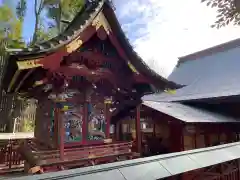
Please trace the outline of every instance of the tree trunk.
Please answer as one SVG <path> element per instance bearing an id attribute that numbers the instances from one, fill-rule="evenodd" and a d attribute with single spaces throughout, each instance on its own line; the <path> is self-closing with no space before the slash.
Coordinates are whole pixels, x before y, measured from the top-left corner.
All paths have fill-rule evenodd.
<path id="1" fill-rule="evenodd" d="M 59 12 L 57 21 L 57 25 L 58 33 L 61 33 L 62 28 L 61 25 L 61 19 L 62 13 L 62 9 L 61 0 L 59 3 Z"/>
<path id="2" fill-rule="evenodd" d="M 33 36 L 31 43 L 31 46 L 35 44 L 37 40 L 38 25 L 39 23 L 39 14 L 36 14 L 35 21 L 34 31 Z"/>

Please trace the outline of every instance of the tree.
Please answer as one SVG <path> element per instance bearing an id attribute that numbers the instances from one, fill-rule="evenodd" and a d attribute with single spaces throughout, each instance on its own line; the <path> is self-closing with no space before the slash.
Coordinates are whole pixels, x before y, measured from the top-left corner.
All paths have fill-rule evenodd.
<path id="1" fill-rule="evenodd" d="M 15 48 L 20 48 L 24 46 L 24 44 L 22 41 L 22 24 L 23 22 L 18 19 L 7 5 L 4 5 L 0 7 L 0 23 L 1 27 L 0 32 L 0 39 L 7 38 L 9 39 L 8 46 Z"/>
<path id="2" fill-rule="evenodd" d="M 45 41 L 51 38 L 52 38 L 58 34 L 57 30 L 55 29 L 57 28 L 47 27 L 46 26 L 44 23 L 44 19 L 42 17 L 40 20 L 38 29 L 37 34 L 37 42 Z"/>
<path id="3" fill-rule="evenodd" d="M 213 25 L 211 26 L 213 27 L 220 28 L 225 26 L 229 24 L 229 23 L 233 23 L 235 25 L 240 25 L 240 1 L 238 0 L 200 0 L 205 3 L 206 3 L 206 5 L 211 7 L 213 8 L 217 8 L 217 19 Z"/>
<path id="4" fill-rule="evenodd" d="M 45 3 L 46 7 L 48 11 L 48 17 L 53 20 L 53 23 L 50 24 L 50 27 L 55 28 L 53 27 L 57 28 L 59 34 L 66 26 L 66 24 L 63 24 L 62 21 L 63 20 L 71 21 L 75 16 L 82 8 L 84 4 L 85 1 L 83 0 L 49 0 L 49 1 Z"/>
<path id="5" fill-rule="evenodd" d="M 37 31 L 39 31 L 40 19 L 41 13 L 44 8 L 45 2 L 45 0 L 35 0 L 34 3 L 34 10 L 35 20 L 34 31 L 32 40 L 30 44 L 30 45 L 34 45 L 37 41 L 38 36 L 39 32 Z"/>
<path id="6" fill-rule="evenodd" d="M 27 4 L 26 0 L 19 0 L 16 8 L 16 13 L 19 20 L 23 22 L 24 20 L 24 16 L 25 18 L 27 8 Z"/>

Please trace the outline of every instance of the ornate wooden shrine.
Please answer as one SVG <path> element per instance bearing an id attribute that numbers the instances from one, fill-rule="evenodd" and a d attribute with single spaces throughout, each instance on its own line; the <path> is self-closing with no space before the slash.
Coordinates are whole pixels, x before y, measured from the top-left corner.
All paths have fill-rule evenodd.
<path id="1" fill-rule="evenodd" d="M 121 142 L 112 142 L 110 135 L 110 125 L 114 124 L 127 115 L 132 110 L 136 109 L 136 133 L 135 137 L 136 149 L 139 153 L 141 144 L 140 123 L 140 113 L 139 108 L 135 108 L 141 103 L 141 97 L 154 91 L 153 85 L 157 89 L 172 88 L 177 88 L 176 84 L 169 82 L 151 70 L 133 50 L 125 36 L 118 22 L 111 5 L 109 1 L 103 0 L 97 1 L 87 1 L 81 12 L 76 16 L 63 33 L 54 38 L 42 43 L 37 44 L 30 48 L 19 50 L 11 50 L 3 81 L 5 93 L 17 93 L 24 97 L 37 99 L 38 103 L 36 115 L 35 142 L 32 141 L 23 143 L 20 150 L 26 161 L 26 169 L 32 173 L 45 171 L 50 166 L 57 166 L 58 169 L 71 168 L 77 166 L 119 160 L 123 155 L 126 158 L 133 158 L 131 141 L 127 143 Z"/>

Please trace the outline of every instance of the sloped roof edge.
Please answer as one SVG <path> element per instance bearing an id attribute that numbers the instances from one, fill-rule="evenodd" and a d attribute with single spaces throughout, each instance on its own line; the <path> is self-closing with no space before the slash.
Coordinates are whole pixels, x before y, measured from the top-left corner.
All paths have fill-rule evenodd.
<path id="1" fill-rule="evenodd" d="M 149 76 L 155 81 L 157 85 L 159 84 L 161 88 L 163 82 L 167 84 L 167 87 L 165 88 L 173 88 L 173 89 L 182 87 L 180 86 L 182 85 L 177 85 L 175 82 L 169 81 L 168 80 L 157 73 L 145 63 L 141 57 L 135 52 L 130 42 L 123 31 L 121 26 L 118 20 L 117 19 L 116 15 L 113 11 L 109 10 L 110 7 L 108 7 L 108 9 L 109 16 L 105 17 L 113 24 L 114 24 L 116 28 L 114 29 L 116 33 L 119 33 L 120 35 L 118 38 L 118 39 L 124 48 L 125 52 L 127 53 L 128 57 L 130 57 L 132 61 L 131 61 L 134 67 L 141 70 L 145 75 Z"/>
<path id="2" fill-rule="evenodd" d="M 18 49 L 15 51 L 10 49 L 8 50 L 11 56 L 12 55 L 22 56 L 33 55 L 40 55 L 44 53 L 50 53 L 69 43 L 73 40 L 77 38 L 80 34 L 92 21 L 98 14 L 101 10 L 103 6 L 103 5 L 106 0 L 98 0 L 91 3 L 86 3 L 84 7 L 82 9 L 75 17 L 64 31 L 55 37 L 49 40 L 38 43 L 32 47 L 22 49 Z"/>
<path id="3" fill-rule="evenodd" d="M 193 107 L 179 103 L 173 102 L 161 102 L 149 101 L 145 101 L 142 103 L 146 106 L 173 117 L 181 121 L 188 123 L 232 123 L 232 122 L 236 123 L 240 123 L 240 120 L 230 117 L 225 116 L 217 113 L 194 107 Z"/>
<path id="4" fill-rule="evenodd" d="M 173 89 L 181 87 L 175 83 L 168 80 L 157 73 L 147 65 L 137 53 L 133 49 L 133 48 L 128 40 L 125 35 L 110 4 L 107 0 L 99 0 L 88 4 L 84 6 L 84 7 L 73 20 L 65 30 L 64 32 L 53 38 L 47 41 L 37 44 L 30 48 L 26 48 L 21 50 L 14 50 L 16 51 L 10 49 L 8 50 L 11 55 L 16 55 L 22 57 L 31 55 L 32 56 L 40 56 L 45 53 L 50 54 L 55 51 L 59 48 L 69 43 L 74 39 L 78 37 L 81 32 L 86 28 L 99 13 L 103 10 L 109 16 L 106 16 L 107 20 L 113 25 L 114 32 L 121 35 L 116 37 L 117 38 L 127 54 L 130 59 L 129 59 L 133 66 L 144 74 L 152 79 L 157 87 L 173 88 Z"/>
<path id="5" fill-rule="evenodd" d="M 187 62 L 185 61 L 195 60 L 199 58 L 206 57 L 204 56 L 209 56 L 215 53 L 217 53 L 229 50 L 240 46 L 240 38 L 239 38 L 237 39 L 236 39 L 220 44 L 203 50 L 192 53 L 188 55 L 184 56 L 178 58 L 179 60 L 177 64 L 178 67 L 181 63 Z"/>

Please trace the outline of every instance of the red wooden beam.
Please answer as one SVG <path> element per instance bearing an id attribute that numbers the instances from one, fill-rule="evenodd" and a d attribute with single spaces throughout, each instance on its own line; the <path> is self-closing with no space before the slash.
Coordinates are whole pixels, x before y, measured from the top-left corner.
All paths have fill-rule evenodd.
<path id="1" fill-rule="evenodd" d="M 54 71 L 60 67 L 60 64 L 63 59 L 64 56 L 67 56 L 73 52 L 67 52 L 67 50 L 66 46 L 65 46 L 61 48 L 56 52 L 52 54 L 51 54 L 39 59 L 38 62 L 38 63 L 43 65 L 43 68 L 48 69 L 51 71 Z M 82 44 L 89 40 L 96 32 L 96 28 L 90 25 L 85 29 L 84 30 L 80 35 L 81 38 L 79 39 L 82 43 Z M 73 40 L 68 44 L 70 44 L 75 41 Z"/>
<path id="2" fill-rule="evenodd" d="M 74 65 L 70 66 L 62 66 L 55 71 L 55 73 L 59 73 L 66 77 L 68 79 L 70 79 L 75 76 L 83 76 L 87 78 L 87 80 L 93 83 L 95 83 L 102 79 L 106 79 L 107 80 L 112 84 L 114 88 L 118 88 L 117 86 L 117 82 L 114 74 L 108 70 L 106 69 L 89 70 L 86 66 L 82 65 Z"/>
<path id="3" fill-rule="evenodd" d="M 70 66 L 62 66 L 58 68 L 55 72 L 60 73 L 64 74 L 63 75 L 71 77 L 76 76 L 83 76 L 101 79 L 102 78 L 113 79 L 114 77 L 113 73 L 106 69 L 90 70 L 85 66 L 83 65 L 73 64 Z"/>
<path id="4" fill-rule="evenodd" d="M 96 65 L 94 66 L 99 66 L 105 63 L 112 62 L 118 62 L 118 59 L 111 57 L 111 58 L 106 56 L 99 52 L 87 51 L 80 52 L 82 51 L 78 52 L 75 52 L 70 55 L 66 60 L 67 64 L 70 63 L 74 62 L 83 63 L 83 59 L 87 59 L 89 64 Z"/>

